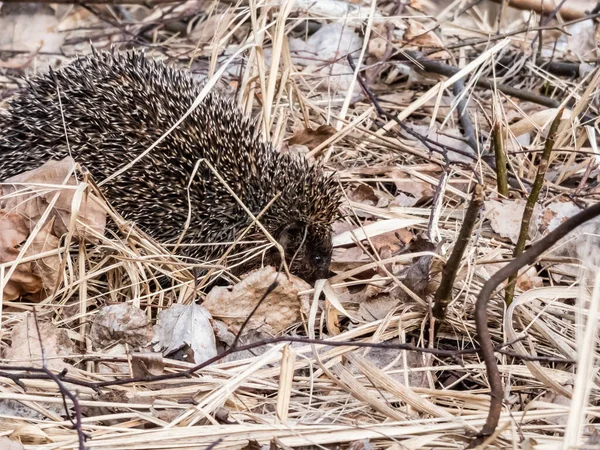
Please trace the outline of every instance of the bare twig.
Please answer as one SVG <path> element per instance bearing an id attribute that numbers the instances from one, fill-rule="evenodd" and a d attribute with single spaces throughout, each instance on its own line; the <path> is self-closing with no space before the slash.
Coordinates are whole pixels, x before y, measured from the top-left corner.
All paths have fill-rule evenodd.
<path id="1" fill-rule="evenodd" d="M 470 240 L 479 212 L 483 203 L 483 185 L 477 184 L 474 189 L 465 217 L 455 244 L 451 254 L 443 268 L 441 282 L 434 296 L 434 303 L 433 314 L 436 320 L 441 322 L 444 319 L 446 308 L 451 298 L 452 290 L 461 262 L 464 253 Z"/>
<path id="2" fill-rule="evenodd" d="M 77 398 L 64 384 L 59 377 L 47 368 L 46 356 L 42 340 L 42 337 L 38 322 L 36 308 L 33 306 L 33 317 L 39 342 L 42 359 L 42 371 L 52 380 L 56 383 L 63 398 L 63 402 L 66 416 L 71 422 L 77 433 L 79 446 L 79 450 L 85 450 L 85 443 L 86 437 L 82 428 L 82 416 L 81 407 Z M 72 418 L 67 405 L 65 396 L 69 398 L 73 404 L 73 408 L 75 412 L 75 420 Z"/>
<path id="3" fill-rule="evenodd" d="M 506 156 L 504 152 L 502 131 L 498 117 L 493 126 L 492 133 L 492 144 L 494 149 L 496 164 L 497 185 L 498 193 L 504 197 L 508 197 L 508 190 L 507 163 Z"/>
<path id="4" fill-rule="evenodd" d="M 560 101 L 544 96 L 538 95 L 531 91 L 516 88 L 503 84 L 497 82 L 488 78 L 480 77 L 474 82 L 478 87 L 493 90 L 494 88 L 509 96 L 534 103 L 553 108 L 560 107 Z M 400 60 L 408 64 L 417 64 L 422 67 L 416 67 L 428 72 L 434 73 L 445 76 L 451 77 L 460 71 L 460 68 L 436 61 L 433 61 L 422 57 L 415 52 L 403 52 L 409 55 L 411 59 L 407 59 L 398 57 L 391 59 Z"/>
<path id="5" fill-rule="evenodd" d="M 531 245 L 528 250 L 517 257 L 489 278 L 481 290 L 476 302 L 475 317 L 477 333 L 490 384 L 491 396 L 490 408 L 486 422 L 476 439 L 470 444 L 471 449 L 483 441 L 488 436 L 493 434 L 498 424 L 502 407 L 503 393 L 502 381 L 494 355 L 494 350 L 488 325 L 488 318 L 487 309 L 490 297 L 499 284 L 510 276 L 516 274 L 522 267 L 534 263 L 537 258 L 570 232 L 582 224 L 600 215 L 600 202 L 570 218 L 545 237 Z"/>
<path id="6" fill-rule="evenodd" d="M 533 184 L 531 191 L 527 199 L 521 222 L 520 232 L 514 249 L 513 256 L 517 257 L 523 253 L 529 234 L 529 228 L 535 205 L 538 201 L 539 195 L 543 187 L 546 173 L 549 163 L 550 156 L 554 146 L 555 137 L 565 108 L 561 108 L 552 123 L 549 130 Z M 505 299 L 507 306 L 511 303 L 514 295 L 516 275 L 509 277 L 509 281 L 505 291 Z"/>

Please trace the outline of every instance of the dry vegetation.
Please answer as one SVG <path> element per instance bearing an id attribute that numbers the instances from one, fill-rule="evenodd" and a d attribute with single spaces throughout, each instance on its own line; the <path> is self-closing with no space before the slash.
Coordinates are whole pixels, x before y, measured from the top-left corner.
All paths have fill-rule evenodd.
<path id="1" fill-rule="evenodd" d="M 0 449 L 74 449 L 103 449 L 252 449 L 327 448 L 374 449 L 465 448 L 484 425 L 490 406 L 489 374 L 481 356 L 474 317 L 475 299 L 488 279 L 527 246 L 547 235 L 568 217 L 597 202 L 599 173 L 598 128 L 598 14 L 592 2 L 568 1 L 561 12 L 542 1 L 493 2 L 489 1 L 283 1 L 192 2 L 139 5 L 37 6 L 33 11 L 19 4 L 3 3 L 0 29 L 11 30 L 1 41 L 2 99 L 7 99 L 21 82 L 19 77 L 58 66 L 91 47 L 144 48 L 151 55 L 185 67 L 227 95 L 236 95 L 244 111 L 258 117 L 265 133 L 281 150 L 303 154 L 337 172 L 345 192 L 344 217 L 334 228 L 333 278 L 312 288 L 296 280 L 282 281 L 247 326 L 241 325 L 276 275 L 268 268 L 241 282 L 232 292 L 204 289 L 223 268 L 219 260 L 198 278 L 198 265 L 184 264 L 121 218 L 102 198 L 94 182 L 84 174 L 82 184 L 67 183 L 73 166 L 63 166 L 57 179 L 27 177 L 17 189 L 3 191 L 0 225 Z M 594 425 L 599 414 L 596 340 L 600 297 L 594 225 L 588 224 L 528 266 L 510 289 L 499 289 L 490 299 L 487 321 L 494 345 L 506 343 L 496 355 L 504 396 L 498 428 L 481 445 L 496 448 L 596 448 L 599 436 Z M 206 342 L 213 340 L 212 326 L 219 329 L 217 341 L 244 346 L 276 335 L 291 338 L 216 357 L 224 344 L 175 353 L 151 345 L 154 324 L 161 321 L 167 330 L 200 329 Z M 219 327 L 194 308 L 169 319 L 174 304 L 190 308 L 198 299 L 227 325 Z M 27 191 L 40 200 L 32 212 L 18 209 Z M 443 273 L 452 277 L 449 291 L 438 290 Z M 201 368 L 191 361 L 204 351 L 210 363 Z M 425 347 L 429 352 L 406 351 L 397 343 Z M 529 197 L 530 225 L 521 226 Z M 105 219 L 113 231 L 103 233 Z M 361 347 L 334 343 L 359 342 Z"/>

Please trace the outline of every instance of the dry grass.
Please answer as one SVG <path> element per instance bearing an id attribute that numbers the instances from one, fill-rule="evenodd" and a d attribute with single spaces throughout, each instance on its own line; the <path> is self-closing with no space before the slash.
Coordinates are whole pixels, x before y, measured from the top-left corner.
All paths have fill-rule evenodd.
<path id="1" fill-rule="evenodd" d="M 287 37 L 322 14 L 298 11 L 291 0 L 284 0 L 276 5 L 266 2 L 211 4 L 210 8 L 181 10 L 214 29 L 196 43 L 163 27 L 148 36 L 154 40 L 148 51 L 156 56 L 165 55 L 209 78 L 208 87 L 235 93 L 245 111 L 260 118 L 264 135 L 280 146 L 298 129 L 330 123 L 337 132 L 307 154 L 336 171 L 347 195 L 344 222 L 355 227 L 377 222 L 393 235 L 399 219 L 413 221 L 409 229 L 413 236 L 424 235 L 441 243 L 437 249 L 409 248 L 408 253 L 384 253 L 371 239 L 361 242 L 363 260 L 335 262 L 339 272 L 325 288 L 326 302 L 313 301 L 304 322 L 296 327 L 310 337 L 367 342 L 410 342 L 453 350 L 477 347 L 473 317 L 474 299 L 492 272 L 492 264 L 511 259 L 513 244 L 493 231 L 484 210 L 460 267 L 445 323 L 435 343 L 426 343 L 431 285 L 418 293 L 397 271 L 417 257 L 432 256 L 430 284 L 435 285 L 440 264 L 452 251 L 474 183 L 483 179 L 486 198 L 497 197 L 494 171 L 478 156 L 466 164 L 448 166 L 439 154 L 430 154 L 417 139 L 385 133 L 398 127 L 391 121 L 379 128 L 375 108 L 367 99 L 354 100 L 352 86 L 358 86 L 357 73 L 346 67 L 351 89 L 340 88 L 334 76 L 304 73 L 295 62 Z M 490 398 L 485 367 L 476 354 L 464 354 L 455 359 L 411 352 L 278 343 L 244 359 L 218 362 L 190 378 L 93 389 L 68 385 L 77 394 L 84 413 L 83 430 L 90 436 L 89 449 L 157 449 L 256 448 L 274 441 L 275 448 L 347 448 L 351 442 L 367 439 L 380 449 L 463 448 L 484 423 Z M 600 412 L 596 365 L 596 341 L 600 287 L 592 249 L 590 257 L 577 259 L 553 252 L 536 266 L 544 286 L 528 291 L 517 290 L 514 303 L 505 309 L 502 290 L 492 301 L 489 324 L 496 343 L 515 341 L 506 348 L 514 353 L 575 359 L 579 364 L 527 361 L 499 353 L 499 368 L 505 384 L 505 401 L 499 428 L 485 445 L 500 448 L 570 448 L 594 437 L 593 423 Z M 197 296 L 194 267 L 177 260 L 106 206 L 110 219 L 121 232 L 96 237 L 100 243 L 88 248 L 70 246 L 70 236 L 60 245 L 62 285 L 41 301 L 0 301 L 0 351 L 11 345 L 11 331 L 35 305 L 38 316 L 62 328 L 84 353 L 61 356 L 73 365 L 68 374 L 82 381 L 95 382 L 130 376 L 125 363 L 119 376 L 109 375 L 102 369 L 117 362 L 99 362 L 108 355 L 93 349 L 87 334 L 99 305 L 128 301 L 151 316 L 175 303 L 191 303 Z M 452 52 L 462 68 L 455 77 L 406 82 L 393 67 L 370 84 L 385 109 L 411 125 L 426 127 L 437 124 L 439 134 L 460 129 L 456 116 L 457 101 L 450 93 L 454 81 L 464 77 L 474 125 L 486 146 L 493 121 L 501 121 L 510 168 L 526 182 L 534 179 L 537 161 L 531 151 L 543 148 L 545 128 L 554 115 L 540 116 L 541 108 L 494 91 L 475 88 L 475 80 L 493 75 L 494 61 L 533 40 L 538 33 L 529 32 L 501 39 L 470 52 L 466 46 Z M 511 68 L 497 81 L 530 91 L 543 85 L 548 95 L 560 91 L 577 102 L 559 128 L 553 158 L 540 203 L 576 200 L 579 206 L 594 203 L 597 193 L 583 176 L 589 166 L 596 179 L 597 148 L 583 138 L 596 138 L 594 126 L 585 127 L 575 118 L 580 111 L 595 115 L 600 71 L 575 81 L 557 77 L 522 59 L 533 76 L 512 75 Z M 78 449 L 77 437 L 65 415 L 58 386 L 50 380 L 23 380 L 27 390 L 0 376 L 0 435 L 20 440 L 26 449 Z M 494 37 L 495 21 L 486 19 L 486 8 L 474 7 L 467 22 L 454 19 L 450 10 L 467 2 L 455 2 L 444 11 L 423 0 L 424 15 L 411 10 L 406 22 L 396 17 L 398 23 L 419 23 L 428 31 L 436 24 L 441 41 L 448 47 L 464 39 Z M 397 197 L 390 186 L 408 182 L 421 183 L 440 196 L 409 207 L 391 203 Z M 372 39 L 386 37 L 380 16 L 394 9 L 374 1 L 361 5 L 362 33 Z M 144 11 L 141 24 L 128 26 L 129 34 L 104 22 L 94 43 L 102 45 L 140 31 L 145 21 L 174 16 L 170 6 L 160 6 L 151 17 Z M 68 54 L 85 47 L 78 38 L 99 31 L 76 30 L 62 46 Z M 360 305 L 375 308 L 373 297 L 393 304 L 380 317 L 367 319 Z M 373 68 L 366 40 L 354 57 L 358 67 Z M 514 135 L 516 124 L 531 130 L 531 143 L 521 146 Z M 165 373 L 189 369 L 189 363 L 165 359 Z M 156 279 L 165 275 L 174 281 L 171 289 L 158 289 Z M 361 186 L 379 201 L 363 201 L 354 193 Z M 0 263 L 0 281 L 14 264 Z M 502 25 L 504 33 L 520 27 L 505 20 Z M 23 361 L 2 359 L 3 365 L 21 365 Z M 447 170 L 447 183 L 440 183 L 442 170 Z M 88 15 L 84 19 L 98 25 L 103 23 Z M 117 355 L 116 361 L 127 362 L 128 355 Z"/>

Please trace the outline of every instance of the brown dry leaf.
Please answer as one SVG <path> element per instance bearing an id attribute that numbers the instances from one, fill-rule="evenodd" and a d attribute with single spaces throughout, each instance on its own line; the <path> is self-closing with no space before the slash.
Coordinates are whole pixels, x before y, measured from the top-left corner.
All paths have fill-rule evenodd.
<path id="1" fill-rule="evenodd" d="M 164 371 L 164 362 L 161 353 L 152 353 L 148 352 L 142 353 L 136 352 L 131 355 L 132 372 L 134 377 L 140 377 L 158 375 L 162 374 Z"/>
<path id="2" fill-rule="evenodd" d="M 276 269 L 269 266 L 254 272 L 233 287 L 215 287 L 209 293 L 203 305 L 213 316 L 221 318 L 231 329 L 238 330 L 272 283 L 277 275 Z M 285 274 L 280 274 L 277 278 L 278 285 L 265 299 L 248 323 L 246 330 L 249 331 L 258 329 L 265 334 L 276 335 L 298 321 L 300 315 L 301 302 L 297 293 L 311 289 L 311 285 L 292 275 L 289 280 Z"/>
<path id="3" fill-rule="evenodd" d="M 358 314 L 359 317 L 368 322 L 384 319 L 388 314 L 400 304 L 400 300 L 396 297 L 388 295 L 382 295 L 372 299 L 367 299 L 360 303 Z"/>
<path id="4" fill-rule="evenodd" d="M 407 229 L 401 229 L 375 236 L 370 239 L 376 251 L 381 252 L 385 249 L 389 249 L 390 255 L 388 256 L 393 256 L 406 247 L 415 237 L 413 233 Z"/>
<path id="5" fill-rule="evenodd" d="M 47 360 L 47 368 L 58 373 L 65 368 L 72 369 L 71 365 L 64 362 L 60 356 L 71 356 L 78 353 L 75 345 L 70 339 L 66 330 L 57 328 L 51 323 L 38 321 L 38 326 L 37 328 L 33 314 L 28 313 L 23 321 L 17 324 L 13 329 L 11 335 L 11 347 L 6 349 L 5 358 L 15 365 L 25 366 L 42 367 L 42 354 L 40 346 L 40 341 L 43 345 L 44 353 Z M 39 326 L 39 336 L 37 329 Z"/>
<path id="6" fill-rule="evenodd" d="M 145 313 L 140 309 L 132 305 L 121 303 L 123 304 L 109 305 L 101 308 L 95 316 L 90 332 L 90 338 L 95 348 L 102 349 L 117 343 L 126 343 L 134 347 L 144 347 L 148 345 L 152 339 L 153 333 L 152 327 Z"/>
<path id="7" fill-rule="evenodd" d="M 365 184 L 361 184 L 354 189 L 348 192 L 348 199 L 352 201 L 357 203 L 361 203 L 374 206 L 378 204 L 379 198 L 372 187 Z"/>
<path id="8" fill-rule="evenodd" d="M 23 217 L 17 214 L 9 213 L 0 210 L 0 263 L 4 263 L 15 260 L 19 253 L 18 247 L 27 239 L 29 229 Z M 40 278 L 32 274 L 31 268 L 30 264 L 25 263 L 17 266 L 10 279 L 4 288 L 3 293 L 3 298 L 8 301 L 16 299 L 22 295 L 39 292 L 43 286 Z"/>
<path id="9" fill-rule="evenodd" d="M 394 179 L 394 183 L 399 191 L 409 194 L 417 201 L 432 198 L 435 192 L 434 188 L 430 184 L 412 177 L 399 169 L 392 169 L 388 172 L 390 177 Z"/>
<path id="10" fill-rule="evenodd" d="M 54 289 L 58 281 L 59 275 L 60 261 L 58 253 L 28 262 L 22 263 L 18 265 L 4 289 L 4 298 L 8 300 L 14 300 L 22 295 L 31 294 Z M 28 227 L 24 218 L 18 214 L 5 213 L 0 209 L 0 264 L 16 260 L 20 251 L 19 247 L 26 240 Z M 59 245 L 59 240 L 48 232 L 54 224 L 52 219 L 38 232 L 23 256 L 27 257 L 58 249 Z"/>
<path id="11" fill-rule="evenodd" d="M 349 443 L 348 450 L 374 450 L 376 449 L 375 444 L 372 444 L 369 439 L 362 439 L 364 440 L 353 441 Z"/>
<path id="12" fill-rule="evenodd" d="M 26 424 L 21 424 L 14 428 L 14 431 L 9 435 L 12 440 L 29 445 L 41 445 L 50 443 L 52 441 L 45 432 L 36 425 L 24 423 Z M 0 449 L 5 450 L 5 447 L 2 446 L 2 441 L 0 441 Z M 7 447 L 10 448 L 16 448 L 14 447 Z M 15 447 L 18 448 L 23 448 L 21 447 Z"/>
<path id="13" fill-rule="evenodd" d="M 521 223 L 525 206 L 525 200 L 517 199 L 515 200 L 490 200 L 484 202 L 486 215 L 493 230 L 502 236 L 510 239 L 513 243 L 517 242 L 521 226 Z M 533 214 L 529 229 L 529 237 L 532 238 L 536 232 L 536 222 L 542 208 L 537 203 L 534 208 Z"/>
<path id="14" fill-rule="evenodd" d="M 329 125 L 323 124 L 316 129 L 306 128 L 297 132 L 290 138 L 288 144 L 290 145 L 305 145 L 310 151 L 324 142 L 336 133 L 336 129 Z"/>
<path id="15" fill-rule="evenodd" d="M 49 256 L 36 259 L 30 263 L 32 274 L 38 277 L 42 280 L 42 285 L 45 290 L 51 290 L 55 288 L 59 278 L 60 260 L 58 253 Z M 59 248 L 60 242 L 58 238 L 50 233 L 53 226 L 54 220 L 49 220 L 39 231 L 34 238 L 30 246 L 25 253 L 25 256 L 39 255 L 49 251 L 56 250 Z"/>
<path id="16" fill-rule="evenodd" d="M 582 211 L 580 208 L 570 201 L 556 201 L 547 205 L 542 212 L 537 218 L 538 229 L 543 233 L 548 233 L 552 231 L 569 218 Z"/>
<path id="17" fill-rule="evenodd" d="M 215 13 L 210 16 L 204 21 L 198 22 L 189 35 L 188 38 L 194 42 L 201 44 L 208 43 L 212 41 L 215 35 L 218 30 L 226 28 L 228 23 L 235 17 L 235 13 L 226 11 L 222 13 Z"/>
<path id="18" fill-rule="evenodd" d="M 521 273 L 517 279 L 516 286 L 520 291 L 524 292 L 534 288 L 543 287 L 544 283 L 543 278 L 538 276 L 536 268 L 532 266 L 525 271 Z M 488 275 L 490 277 L 508 263 L 495 263 L 493 264 L 487 264 L 482 266 L 482 268 Z M 503 288 L 506 282 L 502 282 L 499 287 L 499 289 Z"/>
<path id="19" fill-rule="evenodd" d="M 60 191 L 59 197 L 54 207 L 50 217 L 55 217 L 53 233 L 56 237 L 67 233 L 71 219 L 73 199 L 77 190 L 70 188 L 66 188 L 58 190 L 42 186 L 31 186 L 27 189 L 23 184 L 76 186 L 77 182 L 73 175 L 65 182 L 75 163 L 72 158 L 67 157 L 59 161 L 52 160 L 47 162 L 39 168 L 28 171 L 3 181 L 3 192 L 2 207 L 13 212 L 20 213 L 33 223 L 37 223 L 46 210 L 56 193 Z M 84 194 L 77 215 L 78 221 L 93 229 L 99 234 L 103 234 L 106 223 L 106 214 L 99 201 L 93 194 Z M 79 238 L 87 234 L 85 228 L 82 224 L 76 223 L 75 236 Z"/>
<path id="20" fill-rule="evenodd" d="M 7 3 L 2 5 L 0 17 L 0 29 L 4 31 L 0 35 L 0 44 L 3 49 L 30 52 L 36 52 L 41 51 L 53 53 L 59 52 L 66 36 L 64 33 L 59 32 L 60 18 L 54 9 L 46 4 L 11 4 Z"/>

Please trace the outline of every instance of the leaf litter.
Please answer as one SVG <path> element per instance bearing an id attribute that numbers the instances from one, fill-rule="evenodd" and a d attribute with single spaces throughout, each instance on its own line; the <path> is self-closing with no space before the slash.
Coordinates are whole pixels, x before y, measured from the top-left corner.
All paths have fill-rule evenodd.
<path id="1" fill-rule="evenodd" d="M 488 375 L 478 354 L 458 352 L 478 346 L 473 305 L 482 284 L 510 260 L 545 139 L 559 108 L 539 105 L 537 101 L 574 99 L 563 115 L 550 164 L 527 237 L 529 245 L 598 199 L 597 134 L 589 118 L 598 116 L 597 78 L 594 66 L 598 45 L 598 24 L 572 5 L 564 5 L 556 17 L 538 16 L 544 2 L 491 2 L 352 2 L 329 0 L 276 5 L 251 2 L 206 4 L 94 5 L 93 13 L 80 7 L 38 11 L 35 19 L 53 28 L 18 48 L 24 12 L 14 11 L 7 19 L 15 31 L 3 54 L 2 99 L 19 87 L 16 77 L 61 64 L 74 55 L 133 36 L 153 44 L 151 54 L 189 68 L 197 78 L 207 78 L 249 38 L 258 46 L 230 66 L 218 88 L 240 99 L 252 116 L 272 116 L 271 138 L 279 149 L 303 155 L 337 172 L 346 195 L 342 219 L 334 225 L 333 277 L 320 289 L 266 267 L 226 285 L 203 289 L 214 282 L 174 256 L 114 212 L 72 160 L 54 162 L 2 185 L 0 204 L 0 373 L 8 367 L 42 367 L 42 348 L 49 369 L 88 384 L 137 377 L 136 383 L 104 385 L 99 392 L 86 385 L 66 383 L 82 405 L 89 448 L 297 448 L 312 445 L 322 448 L 463 448 L 485 420 L 489 403 Z M 584 343 L 582 330 L 593 314 L 598 224 L 587 224 L 519 274 L 514 306 L 504 307 L 502 286 L 493 298 L 488 321 L 495 344 L 509 343 L 497 358 L 505 387 L 500 426 L 486 444 L 498 448 L 554 448 L 564 445 L 590 445 L 597 440 L 598 379 L 595 374 L 575 384 L 589 354 L 597 362 L 596 338 Z M 45 379 L 0 376 L 0 446 L 29 449 L 80 448 L 56 382 Z M 182 373 L 226 349 L 275 278 L 278 283 L 242 330 L 241 344 L 281 335 L 367 343 L 405 343 L 457 352 L 453 357 L 401 350 L 281 342 L 223 358 L 192 375 L 144 382 L 150 377 Z M 443 266 L 454 248 L 474 184 L 483 182 L 486 201 L 458 268 L 446 316 L 432 341 L 429 316 Z M 498 194 L 492 134 L 493 121 L 500 122 L 510 184 L 508 197 Z M 387 113 L 400 116 L 407 129 L 380 115 L 358 81 L 360 75 Z M 259 86 L 274 75 L 277 104 L 266 105 Z M 474 135 L 469 136 L 459 113 L 464 98 Z M 522 361 L 515 353 L 537 356 L 541 361 Z M 283 41 L 270 33 L 285 25 Z M 539 34 L 532 24 L 549 20 Z M 276 55 L 278 73 L 268 71 Z M 554 363 L 544 357 L 564 357 L 564 362 Z M 348 63 L 350 53 L 359 74 Z"/>

